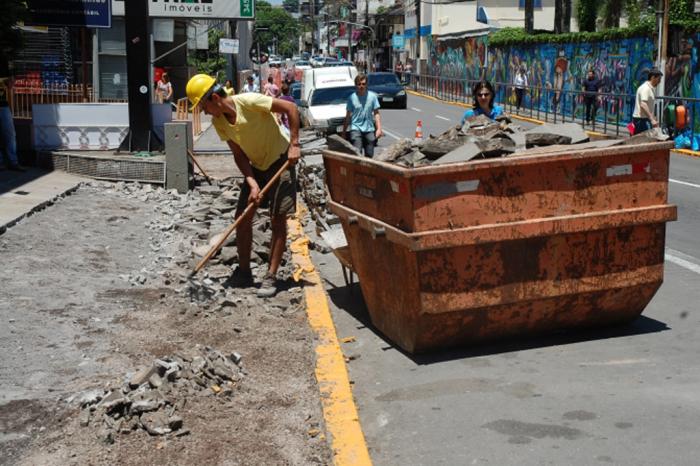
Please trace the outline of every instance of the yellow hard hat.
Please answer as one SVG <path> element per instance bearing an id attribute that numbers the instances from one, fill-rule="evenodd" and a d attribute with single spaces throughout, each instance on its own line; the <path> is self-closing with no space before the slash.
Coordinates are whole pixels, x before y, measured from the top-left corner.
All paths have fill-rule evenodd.
<path id="1" fill-rule="evenodd" d="M 189 80 L 186 86 L 186 93 L 189 100 L 192 103 L 191 110 L 197 105 L 205 94 L 212 88 L 216 81 L 214 78 L 206 74 L 197 74 Z"/>

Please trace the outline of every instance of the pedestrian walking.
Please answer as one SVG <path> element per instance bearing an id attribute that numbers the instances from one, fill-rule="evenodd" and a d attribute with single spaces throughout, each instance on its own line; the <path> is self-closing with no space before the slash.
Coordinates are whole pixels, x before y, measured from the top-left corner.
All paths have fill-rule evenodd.
<path id="1" fill-rule="evenodd" d="M 466 110 L 461 121 L 461 125 L 464 125 L 468 118 L 479 115 L 484 115 L 493 120 L 504 114 L 503 107 L 494 104 L 495 93 L 493 88 L 489 81 L 480 81 L 473 87 L 473 96 L 474 98 L 473 109 Z"/>
<path id="2" fill-rule="evenodd" d="M 255 93 L 259 92 L 259 87 L 253 75 L 249 75 L 246 80 L 246 84 L 242 87 L 241 93 L 249 93 L 253 92 Z"/>
<path id="3" fill-rule="evenodd" d="M 279 94 L 279 88 L 274 82 L 274 80 L 272 76 L 268 76 L 267 80 L 267 84 L 265 85 L 264 94 L 271 97 L 277 97 Z"/>
<path id="4" fill-rule="evenodd" d="M 296 103 L 294 99 L 290 94 L 291 88 L 286 82 L 281 85 L 281 94 L 279 98 L 282 100 L 288 101 L 292 103 L 296 106 Z M 289 120 L 286 114 L 282 113 L 280 116 L 280 120 L 284 127 L 289 131 Z"/>
<path id="5" fill-rule="evenodd" d="M 522 64 L 518 69 L 515 75 L 514 80 L 514 87 L 516 98 L 516 106 L 518 110 L 521 108 L 523 98 L 526 88 L 528 85 L 528 80 L 525 68 Z"/>
<path id="6" fill-rule="evenodd" d="M 172 98 L 173 92 L 172 84 L 171 84 L 168 73 L 164 72 L 161 76 L 157 83 L 156 93 L 158 97 L 159 103 L 170 103 Z"/>
<path id="7" fill-rule="evenodd" d="M 224 87 L 228 95 L 233 95 L 235 94 L 235 90 L 233 86 L 232 81 L 229 79 L 228 78 L 225 82 Z"/>
<path id="8" fill-rule="evenodd" d="M 346 115 L 343 126 L 343 138 L 348 139 L 347 130 L 350 126 L 349 140 L 360 152 L 364 151 L 364 155 L 371 158 L 374 154 L 374 149 L 379 138 L 383 137 L 383 132 L 381 128 L 381 120 L 379 112 L 380 105 L 377 94 L 367 89 L 367 76 L 364 74 L 358 74 L 355 78 L 356 91 L 349 96 L 346 106 Z"/>
<path id="9" fill-rule="evenodd" d="M 271 219 L 272 235 L 269 268 L 256 294 L 260 297 L 270 297 L 275 295 L 278 287 L 277 272 L 286 247 L 287 225 L 287 216 L 294 213 L 296 208 L 296 178 L 294 165 L 300 157 L 299 128 L 300 119 L 296 106 L 291 102 L 252 92 L 232 96 L 228 96 L 223 87 L 217 84 L 214 78 L 205 74 L 199 74 L 191 78 L 185 90 L 193 108 L 197 106 L 212 117 L 212 123 L 220 139 L 227 142 L 238 168 L 244 177 L 238 202 L 236 217 L 240 216 L 250 202 L 268 208 Z M 252 239 L 252 215 L 248 215 L 238 226 L 236 237 L 239 264 L 230 280 L 231 285 L 244 287 L 254 285 L 250 265 Z M 291 165 L 274 184 L 264 197 L 260 198 L 261 187 L 267 184 L 288 159 Z M 275 119 L 274 113 L 286 114 L 291 132 L 287 136 Z"/>
<path id="10" fill-rule="evenodd" d="M 0 165 L 0 169 L 6 169 L 14 171 L 22 172 L 26 170 L 18 164 L 17 152 L 16 135 L 10 103 L 10 93 L 12 85 L 12 78 L 9 65 L 9 58 L 0 52 L 0 153 L 4 161 L 4 165 Z"/>
<path id="11" fill-rule="evenodd" d="M 583 81 L 582 86 L 584 93 L 585 115 L 586 124 L 590 124 L 595 120 L 597 109 L 598 92 L 601 84 L 601 80 L 597 78 L 593 69 L 590 69 L 587 74 L 587 78 Z"/>
<path id="12" fill-rule="evenodd" d="M 657 67 L 653 67 L 648 74 L 648 80 L 639 86 L 636 92 L 635 105 L 633 113 L 634 134 L 638 134 L 645 131 L 659 126 L 658 122 L 654 116 L 654 104 L 656 96 L 656 88 L 660 82 L 663 74 Z"/>

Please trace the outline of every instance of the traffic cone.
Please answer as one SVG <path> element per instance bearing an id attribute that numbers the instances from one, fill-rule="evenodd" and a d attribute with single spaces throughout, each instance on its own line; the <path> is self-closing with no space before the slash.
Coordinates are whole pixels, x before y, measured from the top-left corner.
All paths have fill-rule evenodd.
<path id="1" fill-rule="evenodd" d="M 423 138 L 422 121 L 418 119 L 415 133 L 414 142 L 417 143 L 421 143 Z"/>

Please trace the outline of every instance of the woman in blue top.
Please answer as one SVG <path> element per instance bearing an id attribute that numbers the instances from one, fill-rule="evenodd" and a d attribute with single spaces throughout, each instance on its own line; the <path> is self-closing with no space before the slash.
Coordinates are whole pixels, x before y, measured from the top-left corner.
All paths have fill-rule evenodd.
<path id="1" fill-rule="evenodd" d="M 503 107 L 494 104 L 495 93 L 491 84 L 487 81 L 480 81 L 475 85 L 473 89 L 474 105 L 473 109 L 467 110 L 464 114 L 461 123 L 463 126 L 466 121 L 466 119 L 477 115 L 484 115 L 493 120 L 497 117 L 504 114 Z"/>

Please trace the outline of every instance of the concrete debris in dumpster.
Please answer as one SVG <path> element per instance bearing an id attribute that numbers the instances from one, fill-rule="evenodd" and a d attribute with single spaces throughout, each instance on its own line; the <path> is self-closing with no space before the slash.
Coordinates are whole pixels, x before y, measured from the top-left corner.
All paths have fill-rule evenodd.
<path id="1" fill-rule="evenodd" d="M 458 125 L 437 136 L 432 136 L 420 143 L 415 143 L 409 139 L 401 139 L 374 157 L 375 160 L 394 163 L 410 168 L 451 163 L 459 163 L 492 158 L 520 155 L 541 154 L 541 149 L 529 153 L 528 149 L 545 146 L 578 145 L 589 141 L 589 136 L 578 123 L 543 124 L 525 131 L 518 125 L 511 123 L 507 116 L 494 121 L 480 115 L 468 119 L 462 127 Z M 665 140 L 668 136 L 652 131 L 628 139 L 605 143 L 611 145 L 632 144 Z M 354 153 L 337 147 L 339 152 Z"/>
<path id="2" fill-rule="evenodd" d="M 241 356 L 235 352 L 227 355 L 207 346 L 197 346 L 193 351 L 177 353 L 171 356 L 155 360 L 152 364 L 127 377 L 122 385 L 103 390 L 93 390 L 72 398 L 81 405 L 81 426 L 86 427 L 91 426 L 96 429 L 101 440 L 109 444 L 114 443 L 114 436 L 141 429 L 154 436 L 173 434 L 179 437 L 190 432 L 184 425 L 183 419 L 179 414 L 189 398 L 196 396 L 215 396 L 223 400 L 229 400 L 232 396 L 237 383 L 246 375 L 241 366 Z"/>

